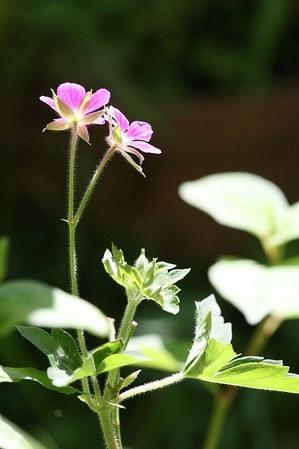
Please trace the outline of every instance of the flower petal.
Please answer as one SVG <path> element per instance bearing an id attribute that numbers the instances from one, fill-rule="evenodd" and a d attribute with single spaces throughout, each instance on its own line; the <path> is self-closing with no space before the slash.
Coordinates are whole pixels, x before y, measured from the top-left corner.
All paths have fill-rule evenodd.
<path id="1" fill-rule="evenodd" d="M 79 84 L 66 82 L 60 85 L 57 90 L 57 96 L 67 105 L 71 108 L 71 109 L 76 110 L 78 109 L 86 93 L 85 88 L 80 85 Z"/>
<path id="2" fill-rule="evenodd" d="M 84 116 L 80 121 L 80 123 L 84 125 L 97 124 L 104 124 L 105 122 L 105 121 L 101 116 L 103 115 L 103 111 L 96 111 L 98 112 L 93 112 Z"/>
<path id="3" fill-rule="evenodd" d="M 80 137 L 89 144 L 89 134 L 86 126 L 84 125 L 78 124 L 77 131 L 77 133 L 79 136 Z"/>
<path id="4" fill-rule="evenodd" d="M 55 102 L 52 98 L 45 96 L 41 96 L 39 99 L 43 102 L 45 103 L 57 112 L 57 108 Z"/>
<path id="5" fill-rule="evenodd" d="M 123 157 L 132 165 L 134 169 L 138 171 L 141 175 L 145 177 L 145 175 L 143 171 L 141 166 L 136 163 L 127 152 L 120 149 L 121 150 L 119 150 Z"/>
<path id="6" fill-rule="evenodd" d="M 109 102 L 110 98 L 110 93 L 107 89 L 103 89 L 103 88 L 98 90 L 92 95 L 90 100 L 89 101 L 85 106 L 82 113 L 87 114 L 101 108 Z"/>
<path id="7" fill-rule="evenodd" d="M 133 154 L 138 157 L 140 164 L 142 164 L 144 160 L 144 158 L 142 154 L 134 148 L 130 147 L 126 147 L 125 150 L 128 154 L 129 153 Z"/>
<path id="8" fill-rule="evenodd" d="M 46 126 L 43 131 L 47 130 L 56 131 L 62 131 L 66 130 L 70 128 L 70 123 L 63 118 L 58 118 L 60 119 L 56 119 L 48 124 Z"/>
<path id="9" fill-rule="evenodd" d="M 128 128 L 127 131 L 126 136 L 134 140 L 142 140 L 147 142 L 151 139 L 153 132 L 151 125 L 149 123 L 140 121 L 133 121 Z"/>
<path id="10" fill-rule="evenodd" d="M 147 153 L 160 154 L 161 152 L 161 150 L 146 142 L 140 141 L 135 141 L 135 140 L 131 142 L 130 145 L 135 147 L 135 148 L 139 149 L 144 152 Z"/>
<path id="11" fill-rule="evenodd" d="M 129 125 L 129 121 L 128 120 L 122 112 L 116 108 L 112 106 L 109 107 L 109 112 L 112 117 L 117 123 L 120 127 L 121 131 L 124 132 L 128 129 Z"/>

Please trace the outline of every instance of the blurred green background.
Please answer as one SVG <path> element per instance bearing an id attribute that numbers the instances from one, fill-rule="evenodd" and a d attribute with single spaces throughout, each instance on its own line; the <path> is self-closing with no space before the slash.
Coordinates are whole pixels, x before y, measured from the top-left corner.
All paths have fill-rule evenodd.
<path id="1" fill-rule="evenodd" d="M 298 200 L 299 32 L 298 24 L 299 10 L 298 2 L 289 0 L 144 0 L 0 0 L 1 102 L 1 211 L 0 232 L 11 238 L 9 278 L 34 278 L 68 289 L 66 227 L 60 219 L 65 217 L 66 157 L 67 133 L 40 133 L 53 114 L 37 98 L 64 81 L 77 82 L 89 88 L 107 87 L 112 93 L 112 103 L 123 110 L 129 118 L 150 121 L 154 129 L 153 144 L 163 149 L 162 156 L 149 155 L 143 165 L 148 179 L 143 179 L 118 156 L 112 161 L 104 175 L 79 229 L 79 275 L 82 297 L 96 303 L 107 314 L 118 318 L 125 303 L 121 290 L 105 276 L 100 260 L 106 247 L 113 241 L 133 260 L 143 246 L 150 256 L 177 263 L 179 267 L 192 266 L 192 272 L 182 284 L 181 313 L 174 318 L 164 315 L 150 303 L 143 306 L 138 314 L 139 333 L 157 331 L 167 338 L 192 338 L 194 301 L 212 291 L 205 272 L 219 254 L 231 254 L 264 260 L 256 240 L 240 232 L 221 227 L 199 211 L 190 208 L 177 197 L 177 187 L 183 181 L 216 172 L 235 170 L 251 171 L 271 179 L 283 189 L 291 202 Z M 132 400 L 122 414 L 125 443 L 135 449 L 200 449 L 212 407 L 211 398 L 201 386 L 190 381 L 161 392 Z M 40 385 L 23 384 L 1 386 L 1 413 L 40 439 L 52 449 L 99 448 L 97 421 L 77 400 L 43 390 Z M 220 448 L 227 449 L 241 446 L 245 449 L 298 449 L 298 400 L 295 396 L 244 391 L 237 400 L 235 408 L 227 423 Z M 267 357 L 282 359 L 299 373 L 298 346 L 299 322 L 285 322 L 264 352 Z M 1 342 L 0 354 L 3 365 L 44 366 L 44 359 L 15 333 Z M 77 194 L 82 191 L 97 160 L 104 151 L 104 129 L 91 129 L 92 148 L 81 142 L 79 153 Z M 252 331 L 241 315 L 227 303 L 221 301 L 225 319 L 233 322 L 235 349 L 242 352 Z M 298 242 L 293 242 L 288 249 L 290 254 L 299 254 Z M 150 379 L 163 373 L 149 372 L 143 374 L 142 380 Z"/>

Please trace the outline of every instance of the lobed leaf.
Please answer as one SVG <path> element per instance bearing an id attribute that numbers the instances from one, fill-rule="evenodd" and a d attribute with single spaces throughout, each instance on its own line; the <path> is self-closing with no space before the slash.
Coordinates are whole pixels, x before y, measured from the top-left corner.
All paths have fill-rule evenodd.
<path id="1" fill-rule="evenodd" d="M 240 357 L 236 355 L 230 342 L 230 329 L 219 314 L 219 308 L 215 306 L 215 298 L 210 297 L 200 303 L 201 307 L 197 306 L 195 339 L 183 371 L 186 377 L 213 383 L 231 385 L 242 387 L 294 393 L 299 393 L 299 376 L 294 374 L 289 374 L 289 368 L 283 365 L 281 361 L 266 360 L 261 357 Z"/>
<path id="2" fill-rule="evenodd" d="M 154 258 L 151 262 L 146 258 L 144 249 L 141 253 L 134 265 L 130 265 L 126 262 L 122 251 L 112 244 L 112 252 L 107 249 L 104 254 L 102 262 L 106 271 L 116 282 L 124 287 L 127 291 L 134 292 L 143 299 L 153 300 L 157 303 L 166 311 L 175 315 L 179 310 L 179 299 L 178 294 L 180 290 L 175 284 L 182 279 L 189 273 L 190 269 L 179 269 L 173 270 L 175 265 L 162 262 L 158 262 Z"/>

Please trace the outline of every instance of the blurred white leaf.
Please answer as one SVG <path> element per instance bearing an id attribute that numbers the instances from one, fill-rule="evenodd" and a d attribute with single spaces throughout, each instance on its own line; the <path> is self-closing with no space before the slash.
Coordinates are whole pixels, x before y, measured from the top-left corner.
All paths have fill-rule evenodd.
<path id="1" fill-rule="evenodd" d="M 284 193 L 273 183 L 259 176 L 243 172 L 230 172 L 219 174 L 209 175 L 198 180 L 186 182 L 180 186 L 179 191 L 181 198 L 189 204 L 204 211 L 213 217 L 218 223 L 248 232 L 256 236 L 268 246 L 276 246 L 299 237 L 299 202 L 290 207 Z"/>
<path id="2" fill-rule="evenodd" d="M 20 429 L 14 424 L 10 422 L 2 416 L 0 416 L 0 448 L 3 449 L 46 449 L 44 446 L 35 440 L 30 436 Z"/>
<path id="3" fill-rule="evenodd" d="M 268 267 L 257 263 L 251 260 L 221 260 L 209 268 L 209 279 L 214 288 L 227 300 L 242 312 L 249 324 L 254 325 L 261 321 L 267 314 L 274 314 L 279 316 L 283 319 L 294 318 L 299 318 L 299 266 L 293 265 L 285 265 Z"/>

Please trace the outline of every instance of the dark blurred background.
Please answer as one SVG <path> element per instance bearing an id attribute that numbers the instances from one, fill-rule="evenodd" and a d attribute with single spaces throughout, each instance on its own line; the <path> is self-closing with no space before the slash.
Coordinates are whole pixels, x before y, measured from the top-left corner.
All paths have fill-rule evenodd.
<path id="1" fill-rule="evenodd" d="M 11 238 L 9 277 L 35 278 L 68 290 L 66 226 L 60 219 L 65 217 L 66 164 L 68 133 L 40 133 L 54 115 L 38 98 L 65 81 L 77 82 L 88 88 L 106 87 L 112 91 L 112 103 L 123 110 L 129 118 L 149 121 L 154 127 L 153 144 L 163 149 L 162 156 L 148 155 L 144 164 L 146 181 L 119 157 L 115 157 L 105 172 L 78 231 L 79 271 L 81 296 L 94 302 L 107 314 L 119 318 L 125 303 L 122 291 L 105 276 L 100 260 L 106 247 L 113 241 L 122 248 L 132 261 L 144 246 L 148 254 L 184 267 L 191 266 L 193 271 L 182 284 L 180 316 L 168 317 L 150 303 L 144 304 L 138 315 L 139 332 L 156 330 L 169 339 L 192 339 L 194 299 L 202 299 L 211 290 L 206 272 L 219 254 L 230 254 L 264 260 L 256 239 L 240 232 L 219 226 L 202 213 L 184 204 L 176 195 L 180 182 L 216 172 L 235 170 L 250 171 L 271 179 L 283 189 L 291 202 L 298 200 L 299 98 L 299 5 L 295 0 L 145 0 L 0 0 L 1 85 L 1 211 L 0 232 Z M 123 414 L 125 443 L 135 449 L 200 449 L 212 407 L 211 397 L 198 383 L 190 381 L 161 392 L 132 400 Z M 1 412 L 53 449 L 100 448 L 96 418 L 74 398 L 66 398 L 26 383 L 1 387 Z M 298 400 L 295 396 L 243 390 L 237 401 L 235 409 L 228 420 L 220 449 L 239 447 L 246 449 L 298 449 Z M 266 357 L 281 358 L 299 373 L 298 346 L 299 322 L 285 322 L 263 353 Z M 1 360 L 3 365 L 46 366 L 43 358 L 14 333 L 1 342 Z M 79 149 L 77 194 L 81 193 L 98 159 L 104 152 L 104 130 L 96 126 L 91 130 L 92 148 L 82 142 Z M 241 314 L 226 302 L 220 301 L 226 320 L 233 322 L 235 348 L 239 353 L 244 349 L 252 331 Z M 298 241 L 288 246 L 290 254 L 299 254 Z M 143 373 L 142 380 L 164 375 L 158 372 Z"/>

